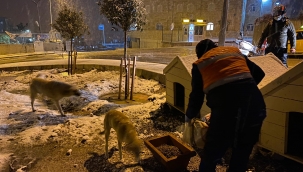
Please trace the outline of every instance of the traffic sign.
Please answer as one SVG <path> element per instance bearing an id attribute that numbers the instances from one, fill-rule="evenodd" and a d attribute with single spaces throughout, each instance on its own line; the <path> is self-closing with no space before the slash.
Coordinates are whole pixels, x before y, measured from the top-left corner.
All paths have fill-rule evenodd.
<path id="1" fill-rule="evenodd" d="M 104 30 L 104 24 L 100 24 L 98 27 L 99 30 Z"/>

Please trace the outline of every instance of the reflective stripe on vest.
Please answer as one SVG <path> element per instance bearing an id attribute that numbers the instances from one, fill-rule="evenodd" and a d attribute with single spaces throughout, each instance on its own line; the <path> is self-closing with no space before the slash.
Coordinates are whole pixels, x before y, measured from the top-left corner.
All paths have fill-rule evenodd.
<path id="1" fill-rule="evenodd" d="M 215 56 L 207 57 L 203 59 L 199 59 L 196 63 L 202 75 L 204 92 L 207 93 L 212 89 L 219 86 L 232 82 L 248 78 L 252 78 L 250 71 L 243 56 L 235 52 L 236 53 L 229 53 L 219 54 Z"/>
<path id="2" fill-rule="evenodd" d="M 198 63 L 197 65 L 199 69 L 201 69 L 209 65 L 222 58 L 224 58 L 230 56 L 243 58 L 245 58 L 237 53 L 227 53 L 225 54 L 224 54 L 213 56 Z"/>

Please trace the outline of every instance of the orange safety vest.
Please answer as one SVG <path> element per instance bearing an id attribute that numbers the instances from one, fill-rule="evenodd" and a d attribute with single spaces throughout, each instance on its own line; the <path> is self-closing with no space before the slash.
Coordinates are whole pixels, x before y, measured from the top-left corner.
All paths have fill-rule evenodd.
<path id="1" fill-rule="evenodd" d="M 234 47 L 219 47 L 211 49 L 207 52 L 193 64 L 197 65 L 202 76 L 203 82 L 203 89 L 206 94 L 212 89 L 218 86 L 224 85 L 224 84 L 228 83 L 247 78 L 252 78 L 250 71 L 246 63 L 246 60 L 241 53 L 238 48 Z"/>

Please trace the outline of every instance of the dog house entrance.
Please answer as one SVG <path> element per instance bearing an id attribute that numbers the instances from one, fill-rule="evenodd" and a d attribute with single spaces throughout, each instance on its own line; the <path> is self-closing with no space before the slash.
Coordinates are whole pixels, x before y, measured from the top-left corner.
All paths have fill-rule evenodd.
<path id="1" fill-rule="evenodd" d="M 302 128 L 303 122 L 303 113 L 297 112 L 289 112 L 288 129 L 288 133 L 287 150 L 287 154 L 300 157 L 301 158 L 303 158 L 303 138 L 302 140 L 303 134 L 303 126 Z"/>
<path id="2" fill-rule="evenodd" d="M 184 106 L 185 102 L 184 100 L 185 98 L 185 91 L 184 87 L 180 84 L 178 83 L 174 83 L 174 106 L 180 110 L 184 111 L 185 109 L 185 104 Z"/>

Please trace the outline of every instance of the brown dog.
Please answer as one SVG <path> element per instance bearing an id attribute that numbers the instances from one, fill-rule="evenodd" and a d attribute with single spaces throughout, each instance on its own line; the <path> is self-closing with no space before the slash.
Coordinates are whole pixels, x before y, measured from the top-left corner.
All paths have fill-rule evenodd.
<path id="1" fill-rule="evenodd" d="M 123 113 L 116 110 L 110 110 L 105 116 L 104 120 L 104 124 L 105 142 L 106 140 L 105 147 L 105 151 L 106 149 L 105 155 L 107 159 L 108 157 L 108 142 L 111 128 L 113 128 L 116 132 L 117 133 L 118 145 L 120 160 L 122 160 L 122 151 L 121 146 L 123 141 L 127 144 L 127 148 L 132 152 L 133 152 L 135 156 L 137 161 L 139 162 L 140 158 L 141 147 L 142 141 L 138 139 L 136 130 L 132 123 L 127 116 L 126 117 Z"/>
<path id="2" fill-rule="evenodd" d="M 49 98 L 53 100 L 57 108 L 60 112 L 62 116 L 65 116 L 63 111 L 58 101 L 64 97 L 68 97 L 73 95 L 77 96 L 81 96 L 79 90 L 75 87 L 69 84 L 62 82 L 54 81 L 50 81 L 42 78 L 38 76 L 37 78 L 32 79 L 32 81 L 30 85 L 30 94 L 32 111 L 34 112 L 35 110 L 33 105 L 36 97 L 38 93 L 48 97 Z"/>

